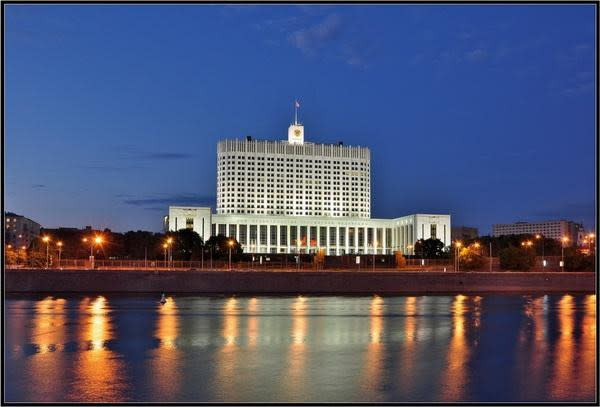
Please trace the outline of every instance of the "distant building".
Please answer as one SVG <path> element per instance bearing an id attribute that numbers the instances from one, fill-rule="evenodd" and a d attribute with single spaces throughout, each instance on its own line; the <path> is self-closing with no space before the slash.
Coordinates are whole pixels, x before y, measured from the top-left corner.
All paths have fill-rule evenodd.
<path id="1" fill-rule="evenodd" d="M 20 248 L 24 246 L 28 248 L 32 241 L 38 237 L 40 233 L 40 224 L 26 217 L 10 212 L 5 212 L 5 244 Z"/>
<path id="2" fill-rule="evenodd" d="M 539 234 L 547 238 L 559 240 L 563 237 L 569 237 L 569 245 L 578 245 L 579 231 L 584 229 L 582 224 L 571 221 L 563 220 L 553 220 L 555 221 L 531 222 L 517 222 L 510 224 L 493 224 L 493 236 L 528 234 Z"/>
<path id="3" fill-rule="evenodd" d="M 464 240 L 475 239 L 479 236 L 477 228 L 473 227 L 459 226 L 451 227 L 451 240 Z"/>

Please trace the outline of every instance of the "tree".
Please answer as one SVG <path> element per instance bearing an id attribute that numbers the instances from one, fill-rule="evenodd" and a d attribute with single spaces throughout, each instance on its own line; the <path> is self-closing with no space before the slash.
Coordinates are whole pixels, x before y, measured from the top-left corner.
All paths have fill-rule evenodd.
<path id="1" fill-rule="evenodd" d="M 174 233 L 169 234 L 164 238 L 167 239 L 170 237 L 174 240 L 172 252 L 174 259 L 188 261 L 194 259 L 200 258 L 203 245 L 202 239 L 198 233 L 190 229 L 182 229 Z"/>
<path id="2" fill-rule="evenodd" d="M 406 259 L 401 251 L 396 251 L 395 254 L 395 263 L 397 268 L 401 268 L 405 266 L 406 264 Z"/>
<path id="3" fill-rule="evenodd" d="M 421 239 L 416 242 L 415 241 L 414 250 L 415 255 L 420 256 L 424 258 L 431 259 L 442 258 L 446 257 L 447 253 L 444 249 L 444 243 L 438 239 L 429 238 L 425 240 Z"/>
<path id="4" fill-rule="evenodd" d="M 565 270 L 570 271 L 594 271 L 594 255 L 586 255 L 580 252 L 576 247 L 570 247 L 565 249 Z"/>
<path id="5" fill-rule="evenodd" d="M 460 268 L 466 270 L 471 270 L 480 269 L 484 264 L 484 259 L 480 252 L 480 248 L 474 245 L 476 244 L 472 244 L 462 248 L 459 253 L 460 259 Z"/>
<path id="6" fill-rule="evenodd" d="M 507 270 L 518 270 L 525 271 L 530 269 L 535 263 L 535 255 L 532 249 L 510 246 L 499 251 L 500 268 Z"/>
<path id="7" fill-rule="evenodd" d="M 212 236 L 206 241 L 205 246 L 205 251 L 210 251 L 212 249 L 213 257 L 219 259 L 227 259 L 229 255 L 229 249 L 230 247 L 229 242 L 233 242 L 231 246 L 232 259 L 237 261 L 243 252 L 241 246 L 235 238 L 229 238 L 221 234 L 216 236 Z"/>

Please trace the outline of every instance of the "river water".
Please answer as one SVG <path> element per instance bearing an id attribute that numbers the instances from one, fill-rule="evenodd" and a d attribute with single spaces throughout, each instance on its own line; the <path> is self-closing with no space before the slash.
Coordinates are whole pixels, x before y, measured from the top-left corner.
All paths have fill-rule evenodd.
<path id="1" fill-rule="evenodd" d="M 442 401 L 595 401 L 596 321 L 596 295 L 523 295 L 376 296 L 350 297 L 337 296 L 243 297 L 167 296 L 167 303 L 161 306 L 156 295 L 9 296 L 5 301 L 5 401 L 188 401 L 270 402 L 295 401 L 331 402 Z"/>

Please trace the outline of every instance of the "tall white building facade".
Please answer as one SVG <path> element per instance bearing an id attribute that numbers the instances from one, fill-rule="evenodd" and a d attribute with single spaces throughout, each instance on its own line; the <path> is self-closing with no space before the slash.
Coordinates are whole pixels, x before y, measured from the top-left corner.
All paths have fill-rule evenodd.
<path id="1" fill-rule="evenodd" d="M 578 231 L 584 229 L 582 224 L 566 220 L 549 220 L 551 221 L 533 222 L 517 222 L 509 224 L 494 224 L 492 228 L 493 236 L 513 235 L 524 234 L 540 234 L 547 238 L 559 240 L 564 237 L 569 238 L 570 244 L 578 244 Z"/>
<path id="2" fill-rule="evenodd" d="M 371 219 L 371 156 L 369 148 L 336 144 L 318 144 L 305 142 L 304 126 L 296 120 L 289 128 L 287 141 L 274 141 L 246 139 L 223 140 L 217 144 L 217 203 L 216 214 L 211 214 L 211 208 L 169 206 L 169 214 L 165 219 L 165 228 L 171 231 L 187 228 L 197 231 L 204 240 L 219 234 L 234 238 L 241 244 L 244 251 L 252 253 L 313 253 L 322 249 L 329 255 L 360 254 L 391 254 L 396 251 L 412 255 L 414 243 L 419 239 L 438 238 L 448 247 L 451 243 L 450 214 L 416 214 L 390 219 Z"/>
<path id="3" fill-rule="evenodd" d="M 371 211 L 370 158 L 370 150 L 365 147 L 304 143 L 304 127 L 299 124 L 292 124 L 288 130 L 288 141 L 247 140 L 225 140 L 218 143 L 217 154 L 217 214 L 230 214 L 339 217 L 354 218 L 370 218 Z"/>

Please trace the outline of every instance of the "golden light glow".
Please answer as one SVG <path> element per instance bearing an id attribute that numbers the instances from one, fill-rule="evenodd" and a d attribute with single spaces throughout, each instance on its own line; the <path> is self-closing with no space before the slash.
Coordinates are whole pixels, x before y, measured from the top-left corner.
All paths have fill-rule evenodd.
<path id="1" fill-rule="evenodd" d="M 234 243 L 233 240 L 229 240 L 228 243 L 230 247 L 233 246 Z"/>
<path id="2" fill-rule="evenodd" d="M 101 244 L 103 242 L 103 238 L 100 236 L 96 236 L 94 240 L 95 243 L 97 244 Z"/>
<path id="3" fill-rule="evenodd" d="M 595 234 L 594 233 L 590 233 L 588 236 L 588 238 L 593 239 L 595 238 Z"/>
<path id="4" fill-rule="evenodd" d="M 548 391 L 553 399 L 561 399 L 572 398 L 574 393 L 578 387 L 574 373 L 578 368 L 575 362 L 576 357 L 574 332 L 575 324 L 575 304 L 573 296 L 566 294 L 561 299 L 558 304 L 558 327 L 560 335 L 554 346 L 552 360 L 553 358 L 553 368 L 551 374 L 551 379 L 548 383 Z"/>
<path id="5" fill-rule="evenodd" d="M 458 241 L 455 243 L 456 247 L 460 247 L 459 248 L 462 246 L 462 242 Z"/>
<path id="6" fill-rule="evenodd" d="M 107 299 L 101 295 L 90 301 L 90 298 L 85 298 L 80 305 L 81 320 L 80 341 L 88 344 L 87 351 L 81 352 L 81 357 L 76 359 L 74 367 L 75 379 L 72 386 L 72 398 L 81 400 L 85 399 L 92 402 L 122 400 L 128 384 L 124 379 L 124 370 L 123 361 L 112 351 L 105 346 L 106 342 L 113 338 L 113 324 Z"/>
<path id="7" fill-rule="evenodd" d="M 63 244 L 60 240 L 57 244 L 58 247 L 62 247 L 63 245 Z"/>
<path id="8" fill-rule="evenodd" d="M 170 245 L 173 241 L 173 240 L 170 236 L 167 240 L 167 244 Z"/>
<path id="9" fill-rule="evenodd" d="M 466 320 L 464 315 L 466 311 L 465 301 L 467 297 L 463 295 L 456 295 L 452 305 L 453 331 L 447 354 L 446 370 L 443 374 L 442 383 L 443 381 L 441 399 L 445 401 L 454 401 L 463 399 L 466 386 L 466 366 L 469 356 L 469 347 L 466 341 Z"/>
<path id="10" fill-rule="evenodd" d="M 570 241 L 569 240 L 569 238 L 565 236 L 564 238 L 563 236 L 561 240 L 564 242 Z"/>
<path id="11" fill-rule="evenodd" d="M 166 249 L 168 246 L 167 242 L 166 244 L 165 242 L 163 245 L 163 249 L 164 247 Z"/>
<path id="12" fill-rule="evenodd" d="M 8 244 L 7 247 L 9 249 L 13 248 L 12 247 L 12 245 Z"/>
<path id="13" fill-rule="evenodd" d="M 22 246 L 21 248 L 22 250 L 26 250 L 26 246 Z"/>
<path id="14" fill-rule="evenodd" d="M 535 237 L 536 239 L 540 239 L 541 237 L 541 235 L 540 234 L 536 234 Z"/>
<path id="15" fill-rule="evenodd" d="M 82 240 L 83 242 L 87 242 L 88 239 L 84 237 Z"/>
<path id="16" fill-rule="evenodd" d="M 481 245 L 477 242 L 475 242 L 474 245 L 475 248 L 479 248 L 480 246 Z"/>
<path id="17" fill-rule="evenodd" d="M 43 241 L 47 243 L 47 242 L 51 241 L 50 240 L 49 236 L 44 236 L 42 239 Z"/>
<path id="18" fill-rule="evenodd" d="M 181 377 L 182 371 L 180 363 L 180 355 L 181 351 L 177 348 L 176 342 L 179 332 L 179 311 L 173 297 L 167 297 L 166 302 L 162 305 L 157 305 L 158 318 L 156 324 L 154 332 L 154 337 L 159 340 L 159 346 L 151 362 L 151 371 L 152 385 L 156 389 L 156 393 L 167 399 L 173 399 L 178 392 L 181 384 Z"/>

